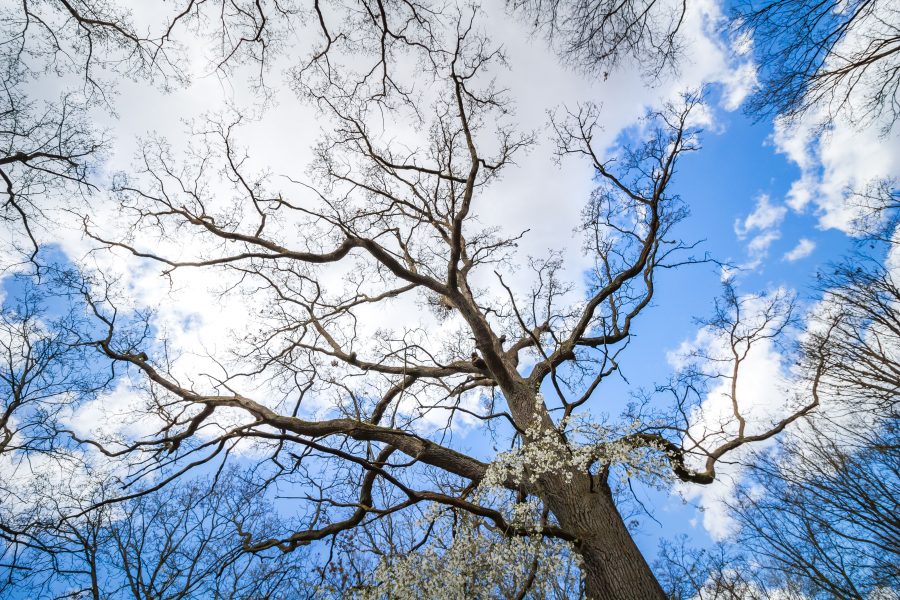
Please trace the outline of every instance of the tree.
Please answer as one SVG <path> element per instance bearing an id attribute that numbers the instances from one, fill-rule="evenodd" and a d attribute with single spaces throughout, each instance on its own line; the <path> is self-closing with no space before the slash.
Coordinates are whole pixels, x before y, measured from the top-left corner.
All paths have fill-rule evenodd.
<path id="1" fill-rule="evenodd" d="M 112 0 L 25 0 L 0 6 L 0 73 L 3 79 L 0 94 L 0 183 L 4 197 L 2 219 L 10 225 L 13 252 L 1 267 L 5 271 L 22 256 L 39 267 L 37 252 L 48 236 L 51 240 L 61 207 L 71 208 L 72 197 L 86 197 L 101 190 L 92 176 L 103 163 L 109 143 L 106 132 L 94 125 L 96 113 L 114 114 L 119 77 L 154 83 L 166 90 L 189 84 L 191 74 L 184 69 L 186 46 L 206 38 L 212 67 L 223 74 L 248 64 L 256 67 L 255 83 L 262 86 L 270 55 L 298 19 L 297 10 L 283 1 L 270 6 L 260 2 L 202 2 L 186 0 L 158 24 L 137 20 L 128 6 Z M 60 80 L 65 82 L 58 97 L 41 97 L 41 85 L 56 88 Z M 185 31 L 196 31 L 196 39 L 184 38 Z"/>
<path id="2" fill-rule="evenodd" d="M 30 276 L 15 277 L 17 293 L 4 301 L 0 311 L 0 425 L 0 547 L 4 564 L 0 568 L 7 570 L 9 583 L 20 569 L 27 569 L 18 559 L 18 550 L 31 546 L 33 529 L 43 521 L 40 503 L 31 501 L 33 491 L 27 481 L 30 474 L 52 468 L 61 472 L 76 472 L 84 465 L 72 451 L 72 443 L 61 431 L 60 419 L 81 402 L 92 397 L 110 381 L 110 374 L 90 367 L 94 357 L 88 348 L 78 345 L 77 331 L 83 329 L 84 319 L 78 310 L 57 299 L 48 298 L 46 286 L 38 286 Z M 48 304 L 54 299 L 57 305 L 51 310 Z"/>
<path id="3" fill-rule="evenodd" d="M 738 4 L 736 15 L 738 26 L 752 38 L 762 78 L 761 84 L 747 107 L 754 114 L 778 114 L 790 119 L 815 111 L 824 111 L 825 125 L 830 124 L 840 112 L 862 123 L 884 119 L 880 124 L 888 132 L 900 115 L 900 79 L 897 66 L 900 59 L 900 11 L 890 2 L 878 0 L 829 1 L 825 2 L 773 0 L 748 0 Z"/>
<path id="4" fill-rule="evenodd" d="M 662 584 L 671 600 L 799 600 L 805 598 L 792 582 L 768 573 L 761 572 L 753 558 L 729 546 L 720 545 L 710 550 L 692 549 L 683 536 L 673 541 L 666 541 L 661 544 L 660 556 L 655 566 Z"/>
<path id="5" fill-rule="evenodd" d="M 101 161 L 106 137 L 90 123 L 90 109 L 107 103 L 112 86 L 103 76 L 104 69 L 130 70 L 136 77 L 152 75 L 168 58 L 162 46 L 138 35 L 124 11 L 105 2 L 24 2 L 0 7 L 0 34 L 4 41 L 0 53 L 0 68 L 3 84 L 0 112 L 0 171 L 5 199 L 3 219 L 20 230 L 25 240 L 13 240 L 13 248 L 34 262 L 40 245 L 33 220 L 45 221 L 47 212 L 64 197 L 96 191 L 96 187 L 88 173 Z M 35 98 L 35 83 L 49 74 L 59 77 L 76 76 L 76 84 L 56 98 Z"/>
<path id="6" fill-rule="evenodd" d="M 888 0 L 819 1 L 813 0 L 742 0 L 734 4 L 727 28 L 742 46 L 752 48 L 761 80 L 745 109 L 755 116 L 778 116 L 790 120 L 815 112 L 814 118 L 825 128 L 840 114 L 860 124 L 875 122 L 887 133 L 900 115 L 900 78 L 897 67 L 900 54 L 900 11 Z M 509 0 L 510 10 L 528 17 L 536 30 L 544 33 L 566 61 L 589 72 L 607 77 L 622 62 L 633 61 L 643 65 L 651 80 L 680 63 L 685 45 L 684 24 L 690 2 L 663 2 L 655 0 Z"/>
<path id="7" fill-rule="evenodd" d="M 873 227 L 851 258 L 833 267 L 831 273 L 817 281 L 823 296 L 808 314 L 798 365 L 798 386 L 806 386 L 821 402 L 821 408 L 775 448 L 754 453 L 744 461 L 750 473 L 729 508 L 741 527 L 736 536 L 709 552 L 668 545 L 658 569 L 666 574 L 664 583 L 674 597 L 729 598 L 894 598 L 900 586 L 897 551 L 900 527 L 897 517 L 900 492 L 900 455 L 898 443 L 898 391 L 900 387 L 900 330 L 897 307 L 900 297 L 894 264 L 897 248 L 894 197 L 883 192 L 865 196 L 863 205 L 872 212 L 859 224 Z"/>
<path id="8" fill-rule="evenodd" d="M 895 422 L 866 433 L 858 427 L 838 438 L 822 431 L 806 432 L 805 437 L 780 446 L 778 454 L 758 453 L 753 455 L 753 473 L 738 494 L 732 509 L 742 529 L 736 537 L 710 551 L 687 550 L 677 546 L 666 546 L 658 566 L 666 588 L 674 598 L 855 598 L 894 598 L 900 582 L 896 544 L 898 535 L 897 502 L 900 486 Z"/>
<path id="9" fill-rule="evenodd" d="M 900 385 L 897 368 L 897 349 L 900 345 L 900 318 L 895 308 L 900 296 L 896 273 L 891 262 L 898 246 L 895 239 L 885 245 L 891 254 L 882 261 L 879 257 L 859 252 L 850 260 L 836 267 L 832 275 L 819 281 L 825 292 L 821 308 L 812 317 L 811 335 L 805 344 L 805 354 L 825 366 L 815 380 L 820 387 L 834 399 L 835 405 L 858 415 L 867 411 L 876 423 L 895 420 L 898 416 L 897 390 Z"/>
<path id="10" fill-rule="evenodd" d="M 849 261 L 835 268 L 833 275 L 822 282 L 825 291 L 822 303 L 813 315 L 804 355 L 822 366 L 809 374 L 817 392 L 827 399 L 827 409 L 812 420 L 806 433 L 783 445 L 781 456 L 760 458 L 755 466 L 756 481 L 768 491 L 761 496 L 745 492 L 734 509 L 743 527 L 740 542 L 766 559 L 766 566 L 802 583 L 807 597 L 865 598 L 880 591 L 900 588 L 896 543 L 900 536 L 900 524 L 896 517 L 900 492 L 900 454 L 898 450 L 898 350 L 900 346 L 897 305 L 900 296 L 895 273 L 879 260 L 860 251 Z M 896 241 L 875 246 L 894 253 Z"/>
<path id="11" fill-rule="evenodd" d="M 739 543 L 755 554 L 768 570 L 779 572 L 787 580 L 793 580 L 809 598 L 869 598 L 884 590 L 897 590 L 900 583 L 896 545 L 900 528 L 896 516 L 899 491 L 896 428 L 892 424 L 889 430 L 849 441 L 816 436 L 811 443 L 788 447 L 780 462 L 769 460 L 760 463 L 756 481 L 766 486 L 767 494 L 757 498 L 746 492 L 739 497 L 735 512 L 743 526 Z"/>
<path id="12" fill-rule="evenodd" d="M 39 245 L 33 222 L 36 215 L 41 215 L 49 204 L 60 195 L 75 192 L 87 192 L 94 189 L 87 176 L 90 160 L 95 159 L 103 146 L 103 141 L 85 121 L 83 101 L 73 96 L 63 96 L 59 102 L 37 106 L 18 91 L 14 80 L 4 78 L 5 107 L 0 113 L 0 154 L 0 178 L 3 182 L 5 199 L 3 220 L 20 227 L 27 239 L 24 243 L 14 238 L 14 250 L 35 261 Z"/>
<path id="13" fill-rule="evenodd" d="M 161 493 L 141 495 L 120 503 L 106 504 L 78 516 L 57 515 L 63 520 L 34 533 L 31 545 L 25 552 L 27 575 L 16 582 L 16 591 L 68 599 L 149 598 L 189 599 L 194 598 L 310 598 L 321 591 L 309 579 L 303 553 L 290 554 L 252 555 L 241 550 L 240 536 L 261 527 L 270 532 L 284 526 L 273 515 L 271 503 L 242 481 L 239 472 L 225 471 L 212 478 L 174 484 Z"/>
<path id="14" fill-rule="evenodd" d="M 658 77 L 667 69 L 675 68 L 681 58 L 683 43 L 680 34 L 688 8 L 688 1 L 666 2 L 653 0 L 509 0 L 508 5 L 512 11 L 524 14 L 533 24 L 535 29 L 545 34 L 550 42 L 558 44 L 559 53 L 573 64 L 589 72 L 606 76 L 623 62 L 637 61 L 644 65 L 645 72 L 652 77 Z"/>
<path id="15" fill-rule="evenodd" d="M 900 485 L 895 422 L 869 432 L 846 432 L 838 438 L 821 431 L 806 432 L 804 438 L 780 446 L 778 454 L 754 453 L 752 474 L 739 492 L 731 509 L 741 527 L 739 534 L 711 551 L 692 551 L 667 545 L 658 566 L 665 586 L 675 598 L 851 598 L 894 598 L 900 583 L 896 546 L 898 537 L 897 502 Z"/>
<path id="16" fill-rule="evenodd" d="M 142 151 L 140 173 L 118 179 L 115 191 L 134 237 L 112 238 L 86 220 L 86 233 L 100 244 L 160 263 L 165 271 L 215 268 L 260 307 L 260 329 L 237 342 L 234 356 L 218 375 L 178 374 L 179 360 L 144 336 L 130 334 L 112 297 L 96 286 L 85 287 L 86 300 L 107 332 L 92 342 L 108 358 L 141 374 L 148 389 L 148 406 L 162 425 L 155 434 L 116 446 L 97 445 L 111 457 L 153 450 L 158 461 L 152 471 L 169 480 L 198 465 L 217 462 L 251 441 L 266 457 L 255 471 L 262 481 L 304 491 L 296 501 L 306 515 L 293 533 L 246 537 L 247 551 L 292 550 L 314 541 L 346 539 L 360 527 L 425 513 L 430 504 L 479 517 L 504 536 L 551 537 L 570 543 L 583 567 L 586 594 L 592 598 L 662 598 L 664 594 L 622 520 L 611 485 L 634 470 L 659 472 L 664 464 L 681 480 L 703 484 L 714 481 L 717 462 L 731 450 L 772 437 L 817 405 L 813 399 L 792 404 L 786 414 L 769 424 L 745 419 L 741 399 L 732 393 L 726 423 L 696 435 L 689 418 L 696 388 L 677 388 L 677 405 L 667 419 L 635 411 L 622 423 L 604 424 L 590 418 L 598 387 L 617 370 L 617 359 L 642 311 L 651 303 L 658 269 L 696 261 L 674 232 L 687 211 L 669 188 L 682 155 L 698 148 L 698 132 L 690 125 L 697 95 L 647 117 L 647 136 L 608 160 L 592 142 L 601 116 L 596 106 L 582 106 L 559 116 L 554 123 L 559 155 L 589 160 L 598 184 L 584 212 L 585 249 L 595 262 L 583 295 L 564 280 L 559 259 L 534 259 L 531 290 L 513 282 L 507 266 L 520 235 L 478 225 L 479 206 L 493 183 L 533 141 L 509 125 L 510 100 L 488 80 L 502 55 L 475 31 L 474 16 L 402 2 L 376 20 L 351 12 L 345 25 L 360 26 L 352 35 L 330 34 L 327 47 L 295 72 L 294 87 L 330 117 L 333 128 L 316 147 L 312 181 L 284 191 L 253 171 L 236 138 L 241 116 L 202 125 L 189 156 L 176 156 L 162 140 L 151 140 Z M 782 330 L 775 304 L 743 329 L 740 301 L 731 295 L 718 318 L 730 326 L 734 373 L 740 366 L 742 350 Z M 480 420 L 509 453 L 467 453 L 453 445 L 453 424 L 464 416 Z M 372 310 L 385 314 L 405 304 L 431 308 L 416 325 L 368 326 Z M 433 82 L 428 93 L 402 78 L 411 63 Z M 167 243 L 189 241 L 197 250 L 194 257 L 167 255 Z M 424 138 L 397 139 L 391 127 L 403 123 L 427 133 Z M 443 426 L 429 430 L 420 423 L 440 414 Z M 151 472 L 146 463 L 135 469 L 135 480 Z M 263 398 L 245 390 L 264 384 Z"/>

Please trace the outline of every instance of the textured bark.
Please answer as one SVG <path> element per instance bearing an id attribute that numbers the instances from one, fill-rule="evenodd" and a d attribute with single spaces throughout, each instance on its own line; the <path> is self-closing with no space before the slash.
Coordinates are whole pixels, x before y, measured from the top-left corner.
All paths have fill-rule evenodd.
<path id="1" fill-rule="evenodd" d="M 561 529 L 578 538 L 576 549 L 582 558 L 587 598 L 591 600 L 666 600 L 666 595 L 633 540 L 613 500 L 611 492 L 605 481 L 592 480 L 585 472 L 569 472 L 570 479 L 562 472 L 543 475 L 535 491 L 557 519 Z M 555 427 L 544 405 L 535 404 L 534 394 L 526 384 L 505 390 L 510 408 L 518 423 L 531 423 L 540 422 L 545 432 L 553 431 Z"/>
<path id="2" fill-rule="evenodd" d="M 545 500 L 563 528 L 579 537 L 578 551 L 582 559 L 587 596 L 592 600 L 665 600 L 666 596 L 647 563 L 631 537 L 621 516 L 615 506 L 608 488 L 605 484 L 596 484 L 592 492 L 587 475 L 578 475 L 570 484 L 561 478 L 552 483 Z"/>

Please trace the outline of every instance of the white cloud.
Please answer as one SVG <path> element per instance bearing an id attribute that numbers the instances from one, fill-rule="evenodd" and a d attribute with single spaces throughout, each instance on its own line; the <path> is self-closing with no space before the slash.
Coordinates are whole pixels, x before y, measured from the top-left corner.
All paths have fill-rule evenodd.
<path id="1" fill-rule="evenodd" d="M 788 196 L 788 204 L 793 211 L 804 212 L 811 205 L 819 219 L 819 227 L 833 228 L 852 234 L 854 221 L 859 215 L 857 208 L 848 200 L 853 191 L 861 191 L 868 185 L 881 179 L 900 177 L 900 136 L 896 135 L 885 138 L 876 126 L 862 128 L 839 118 L 831 129 L 819 135 L 816 117 L 808 117 L 802 121 L 790 125 L 777 121 L 773 138 L 777 149 L 784 154 L 801 169 L 801 176 L 792 183 Z"/>
<path id="2" fill-rule="evenodd" d="M 828 97 L 846 102 L 828 102 L 827 98 L 794 121 L 776 120 L 773 138 L 775 147 L 799 167 L 802 173 L 791 187 L 787 202 L 793 210 L 801 212 L 812 206 L 822 228 L 833 228 L 852 234 L 854 221 L 859 215 L 859 208 L 847 200 L 854 191 L 860 191 L 873 182 L 900 177 L 900 130 L 892 120 L 891 103 L 896 101 L 889 95 L 884 96 L 884 88 L 879 79 L 887 70 L 895 68 L 890 60 L 881 60 L 847 78 Z M 841 68 L 859 50 L 884 34 L 883 28 L 890 27 L 880 16 L 880 8 L 873 8 L 869 15 L 854 24 L 831 54 L 829 68 Z M 874 103 L 886 106 L 884 114 L 878 115 L 867 111 Z M 885 0 L 882 8 L 886 9 L 891 0 Z M 883 30 L 871 37 L 873 31 Z"/>
<path id="3" fill-rule="evenodd" d="M 769 230 L 753 237 L 748 245 L 748 251 L 752 256 L 761 257 L 767 254 L 769 248 L 774 241 L 780 239 L 781 235 L 779 231 L 775 230 Z"/>
<path id="4" fill-rule="evenodd" d="M 808 257 L 813 252 L 816 247 L 815 242 L 803 237 L 793 249 L 784 254 L 783 259 L 789 262 L 793 262 Z"/>
<path id="5" fill-rule="evenodd" d="M 735 223 L 734 228 L 736 234 L 742 239 L 746 237 L 752 232 L 758 230 L 767 230 L 775 228 L 779 226 L 783 220 L 787 212 L 786 207 L 773 204 L 770 200 L 769 194 L 759 194 L 754 210 L 742 222 L 739 218 Z"/>
<path id="6" fill-rule="evenodd" d="M 748 262 L 740 266 L 746 269 L 755 269 L 759 267 L 767 255 L 771 244 L 782 237 L 779 228 L 787 212 L 787 208 L 782 205 L 773 204 L 767 194 L 759 194 L 754 210 L 743 219 L 737 219 L 734 224 L 734 231 L 738 238 L 742 240 L 752 236 L 747 246 L 747 252 L 750 258 Z"/>
<path id="7" fill-rule="evenodd" d="M 729 111 L 737 110 L 742 104 L 748 95 L 754 91 L 758 84 L 757 68 L 755 64 L 751 62 L 744 62 L 735 69 L 729 72 L 723 79 L 724 88 L 723 101 L 723 108 Z"/>
<path id="8" fill-rule="evenodd" d="M 123 436 L 128 439 L 138 439 L 145 438 L 159 431 L 164 424 L 156 417 L 148 413 L 145 409 L 148 400 L 132 387 L 126 378 L 119 380 L 114 388 L 81 405 L 74 405 L 74 410 L 63 418 L 63 423 L 71 428 L 76 435 L 83 439 L 109 438 Z"/>

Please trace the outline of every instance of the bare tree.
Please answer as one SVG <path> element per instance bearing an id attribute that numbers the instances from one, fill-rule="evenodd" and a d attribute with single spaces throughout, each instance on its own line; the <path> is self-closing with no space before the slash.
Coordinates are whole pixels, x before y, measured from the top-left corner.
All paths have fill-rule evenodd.
<path id="1" fill-rule="evenodd" d="M 258 529 L 269 531 L 283 527 L 271 502 L 242 480 L 239 473 L 228 469 L 214 476 L 168 486 L 164 492 L 139 496 L 123 503 L 106 504 L 79 516 L 63 516 L 60 522 L 36 533 L 28 555 L 28 575 L 17 582 L 16 591 L 71 599 L 146 598 L 190 599 L 195 598 L 311 598 L 323 591 L 306 582 L 309 576 L 303 553 L 248 554 L 241 548 L 240 537 Z"/>
<path id="2" fill-rule="evenodd" d="M 821 398 L 821 410 L 805 419 L 802 425 L 773 449 L 754 453 L 743 461 L 749 473 L 732 504 L 731 513 L 741 526 L 738 534 L 709 553 L 668 544 L 658 567 L 674 597 L 743 598 L 894 598 L 900 588 L 898 499 L 900 495 L 900 448 L 898 444 L 898 398 L 900 394 L 900 332 L 896 270 L 891 268 L 897 241 L 883 234 L 885 220 L 895 226 L 891 197 L 880 194 L 869 207 L 880 213 L 873 221 L 877 227 L 850 258 L 817 280 L 822 296 L 807 316 L 797 369 L 798 386 Z"/>
<path id="3" fill-rule="evenodd" d="M 106 103 L 113 86 L 104 76 L 104 70 L 117 68 L 136 77 L 152 76 L 169 58 L 161 44 L 139 36 L 123 9 L 105 2 L 25 2 L 0 8 L 0 71 L 3 80 L 0 104 L 0 177 L 5 197 L 3 219 L 13 225 L 12 231 L 23 234 L 24 240 L 13 240 L 13 245 L 34 263 L 38 249 L 34 220 L 46 222 L 46 211 L 62 198 L 97 190 L 88 173 L 101 161 L 106 141 L 104 134 L 90 124 L 90 107 Z M 48 73 L 61 78 L 75 76 L 76 84 L 57 98 L 42 99 L 34 97 L 36 86 Z M 169 69 L 165 75 L 176 75 L 177 71 Z"/>
<path id="4" fill-rule="evenodd" d="M 54 411 L 49 408 L 51 401 L 68 393 L 77 393 L 78 385 L 72 378 L 77 368 L 73 356 L 73 340 L 66 336 L 69 323 L 53 323 L 45 320 L 43 300 L 33 286 L 26 286 L 16 302 L 8 302 L 0 313 L 0 350 L 3 356 L 3 367 L 0 376 L 4 388 L 2 410 L 0 417 L 0 452 L 4 454 L 41 447 L 53 441 L 45 418 Z"/>
<path id="5" fill-rule="evenodd" d="M 766 568 L 801 584 L 806 597 L 867 599 L 881 590 L 897 590 L 900 585 L 897 544 L 900 539 L 900 522 L 897 518 L 900 487 L 896 429 L 893 423 L 887 429 L 853 439 L 834 440 L 820 434 L 810 442 L 788 447 L 780 461 L 764 460 L 757 464 L 756 481 L 765 486 L 766 494 L 760 497 L 745 492 L 739 499 L 735 512 L 743 526 L 739 542 L 755 554 Z"/>
<path id="6" fill-rule="evenodd" d="M 135 18 L 127 4 L 111 0 L 25 0 L 0 6 L 0 80 L 0 184 L 4 198 L 1 218 L 10 226 L 13 250 L 38 266 L 37 255 L 42 240 L 38 232 L 51 226 L 60 207 L 70 207 L 72 196 L 87 196 L 99 190 L 93 175 L 104 160 L 109 143 L 107 133 L 93 125 L 97 112 L 115 113 L 114 98 L 121 78 L 152 83 L 165 91 L 190 83 L 185 46 L 204 44 L 209 50 L 213 69 L 225 75 L 246 64 L 255 67 L 254 87 L 265 90 L 264 75 L 271 61 L 270 55 L 283 46 L 285 36 L 307 17 L 289 2 L 211 2 L 187 0 L 160 14 L 159 23 L 147 23 Z M 64 88 L 56 97 L 41 97 L 41 87 Z"/>
<path id="7" fill-rule="evenodd" d="M 894 271 L 882 264 L 883 257 L 858 251 L 851 260 L 837 267 L 831 276 L 821 281 L 825 298 L 812 315 L 808 337 L 804 344 L 805 362 L 823 366 L 806 371 L 821 395 L 827 399 L 828 408 L 809 423 L 804 435 L 783 446 L 781 455 L 760 457 L 754 465 L 755 479 L 768 492 L 761 496 L 745 493 L 734 508 L 743 526 L 741 542 L 766 558 L 766 567 L 802 583 L 807 597 L 867 598 L 883 589 L 900 589 L 898 503 L 900 496 L 900 453 L 898 449 L 898 398 L 900 394 L 900 336 L 897 307 L 900 296 Z M 880 250 L 894 251 L 897 244 L 872 244 Z"/>
<path id="8" fill-rule="evenodd" d="M 10 224 L 14 248 L 32 261 L 36 260 L 39 244 L 36 236 L 34 219 L 41 221 L 47 208 L 62 196 L 89 192 L 97 189 L 89 179 L 88 172 L 94 161 L 99 159 L 104 143 L 102 139 L 85 120 L 85 103 L 73 96 L 64 96 L 59 103 L 41 104 L 30 102 L 5 80 L 4 85 L 5 99 L 8 103 L 0 115 L 0 143 L 3 147 L 0 159 L 0 172 L 5 196 L 3 220 Z M 24 239 L 17 239 L 19 231 Z"/>
<path id="9" fill-rule="evenodd" d="M 658 387 L 657 392 L 662 392 L 671 397 L 673 410 L 668 414 L 655 416 L 665 422 L 661 429 L 677 436 L 680 441 L 676 446 L 665 440 L 659 442 L 676 459 L 673 463 L 677 474 L 688 482 L 711 483 L 715 477 L 715 465 L 727 454 L 748 443 L 765 441 L 784 431 L 791 424 L 814 412 L 819 407 L 820 399 L 815 387 L 808 393 L 796 393 L 785 399 L 786 415 L 752 415 L 753 404 L 742 399 L 742 391 L 750 388 L 743 378 L 747 361 L 762 345 L 771 344 L 789 353 L 790 349 L 780 345 L 789 338 L 789 329 L 796 324 L 794 298 L 782 289 L 769 294 L 739 296 L 730 281 L 726 281 L 721 299 L 717 300 L 713 317 L 698 323 L 718 342 L 711 347 L 696 348 L 687 358 L 687 365 L 678 372 L 669 384 Z M 702 461 L 704 469 L 698 472 L 688 469 L 682 461 L 687 457 Z M 655 417 L 638 412 L 634 419 L 650 420 Z M 718 393 L 720 402 L 704 402 Z M 678 473 L 679 468 L 688 470 L 685 477 Z M 821 362 L 814 365 L 817 370 L 825 369 Z M 767 424 L 759 431 L 760 420 Z"/>
<path id="10" fill-rule="evenodd" d="M 86 354 L 74 333 L 84 323 L 78 312 L 57 299 L 55 310 L 49 310 L 44 288 L 36 287 L 29 277 L 19 277 L 15 283 L 15 296 L 6 299 L 0 311 L 0 386 L 0 472 L 4 473 L 0 481 L 0 537 L 6 549 L 13 553 L 19 544 L 28 545 L 32 528 L 39 519 L 39 508 L 27 501 L 20 479 L 35 471 L 35 463 L 53 462 L 63 470 L 76 470 L 81 464 L 71 453 L 72 443 L 60 430 L 60 417 L 84 399 L 90 398 L 110 380 L 110 374 L 89 367 L 96 359 Z M 12 572 L 20 565 L 13 555 L 4 566 Z"/>
<path id="11" fill-rule="evenodd" d="M 812 111 L 824 111 L 826 126 L 840 111 L 861 123 L 884 117 L 883 128 L 889 131 L 900 114 L 900 11 L 893 2 L 878 0 L 827 1 L 747 0 L 738 4 L 736 11 L 737 25 L 752 38 L 762 79 L 761 84 L 748 105 L 749 111 L 761 115 L 780 114 L 790 119 Z"/>
<path id="12" fill-rule="evenodd" d="M 754 51 L 761 81 L 746 107 L 751 114 L 793 119 L 815 110 L 823 128 L 840 113 L 859 123 L 878 122 L 885 132 L 890 130 L 900 114 L 900 78 L 897 67 L 900 54 L 900 13 L 890 0 L 817 1 L 813 0 L 742 0 L 733 7 L 729 35 L 745 35 Z M 509 0 L 508 7 L 531 21 L 536 30 L 544 33 L 567 63 L 605 77 L 624 60 L 639 63 L 652 78 L 679 64 L 685 43 L 681 33 L 689 1 L 664 2 L 655 0 Z"/>
<path id="13" fill-rule="evenodd" d="M 669 2 L 655 0 L 509 0 L 508 7 L 515 13 L 520 13 L 530 20 L 537 31 L 544 33 L 568 63 L 594 74 L 601 74 L 604 78 L 623 62 L 633 61 L 641 64 L 649 76 L 658 77 L 667 69 L 675 68 L 681 57 L 683 41 L 679 36 L 687 10 L 688 0 Z"/>
<path id="14" fill-rule="evenodd" d="M 589 598 L 662 598 L 664 594 L 622 520 L 610 484 L 621 464 L 666 463 L 677 478 L 702 484 L 713 482 L 717 462 L 731 450 L 773 436 L 816 406 L 814 401 L 792 407 L 785 417 L 764 425 L 749 422 L 735 393 L 728 425 L 687 439 L 686 402 L 672 422 L 631 414 L 626 423 L 604 426 L 589 419 L 597 388 L 612 374 L 640 313 L 651 303 L 657 270 L 696 261 L 674 233 L 686 211 L 669 189 L 681 156 L 699 145 L 690 121 L 698 96 L 649 116 L 645 140 L 607 160 L 593 142 L 601 114 L 588 105 L 559 115 L 554 124 L 559 155 L 589 160 L 599 183 L 584 212 L 585 249 L 595 261 L 585 294 L 574 293 L 554 258 L 532 261 L 534 287 L 523 291 L 508 280 L 506 268 L 519 236 L 480 226 L 476 216 L 488 188 L 532 141 L 508 125 L 509 100 L 486 79 L 502 55 L 474 31 L 472 16 L 432 13 L 417 5 L 401 4 L 392 15 L 404 32 L 374 20 L 362 38 L 384 50 L 383 39 L 393 39 L 390 51 L 373 55 L 358 39 L 335 39 L 334 46 L 374 59 L 375 69 L 349 71 L 329 54 L 318 54 L 297 73 L 296 86 L 331 118 L 334 127 L 317 146 L 313 181 L 280 191 L 264 176 L 254 176 L 235 138 L 239 120 L 207 124 L 200 130 L 192 157 L 177 157 L 158 139 L 143 148 L 141 174 L 119 180 L 116 191 L 134 232 L 159 234 L 163 249 L 150 249 L 129 238 L 109 239 L 86 221 L 86 233 L 98 242 L 162 264 L 165 272 L 194 268 L 221 269 L 260 308 L 261 331 L 248 335 L 219 375 L 180 377 L 177 358 L 121 331 L 114 302 L 88 288 L 85 295 L 108 332 L 94 343 L 111 360 L 134 367 L 146 379 L 156 416 L 166 424 L 155 435 L 101 450 L 114 457 L 153 449 L 157 463 L 144 463 L 131 475 L 135 480 L 153 471 L 172 479 L 195 465 L 216 460 L 251 440 L 269 456 L 256 472 L 266 483 L 295 487 L 307 517 L 292 534 L 247 537 L 247 551 L 291 550 L 318 540 L 337 542 L 393 516 L 405 519 L 432 504 L 479 517 L 506 536 L 550 537 L 571 543 L 582 564 Z M 776 304 L 757 324 L 741 329 L 740 301 L 731 299 L 721 318 L 732 327 L 735 371 L 750 344 L 782 330 Z M 509 452 L 491 456 L 468 454 L 453 444 L 453 424 L 462 415 L 478 419 Z M 410 300 L 433 311 L 434 321 L 368 330 L 365 315 Z M 404 56 L 431 80 L 431 93 L 416 92 L 393 68 Z M 396 140 L 385 121 L 413 123 L 428 136 L 420 141 Z M 201 248 L 195 257 L 168 257 L 165 241 L 190 238 Z M 333 265 L 345 265 L 344 287 L 323 283 Z M 268 382 L 269 396 L 256 398 L 241 389 L 260 379 Z M 430 431 L 419 426 L 423 418 L 440 414 L 446 425 Z M 441 336 L 434 326 L 453 318 L 454 333 Z M 542 518 L 519 518 L 533 502 Z M 232 426 L 219 420 L 226 412 L 243 416 Z"/>
<path id="15" fill-rule="evenodd" d="M 671 600 L 778 600 L 800 600 L 805 597 L 794 582 L 760 570 L 752 555 L 740 552 L 740 548 L 720 545 L 708 550 L 692 548 L 682 536 L 674 541 L 664 541 L 661 545 L 659 558 L 655 566 L 662 584 Z"/>
<path id="16" fill-rule="evenodd" d="M 898 224 L 897 211 L 900 206 L 900 189 L 897 188 L 896 181 L 890 178 L 885 178 L 870 183 L 861 190 L 854 191 L 848 196 L 849 204 L 856 215 L 852 224 L 854 232 L 857 236 L 872 248 L 880 244 L 891 244 L 894 230 Z M 870 258 L 865 261 L 871 263 Z"/>
<path id="17" fill-rule="evenodd" d="M 826 365 L 816 381 L 835 401 L 835 407 L 851 414 L 868 414 L 879 419 L 896 419 L 898 415 L 898 391 L 900 387 L 900 372 L 898 368 L 900 341 L 900 319 L 897 309 L 900 293 L 895 272 L 880 257 L 858 251 L 852 260 L 838 266 L 830 277 L 820 278 L 819 284 L 824 288 L 824 302 L 812 319 L 812 332 L 805 345 L 806 357 Z"/>
<path id="18" fill-rule="evenodd" d="M 867 431 L 858 426 L 843 430 L 840 437 L 822 430 L 807 431 L 803 438 L 781 446 L 778 454 L 760 453 L 753 455 L 751 476 L 741 490 L 731 509 L 742 527 L 737 537 L 710 551 L 687 550 L 682 545 L 666 545 L 657 567 L 667 590 L 675 598 L 854 598 L 892 598 L 900 585 L 897 550 L 900 528 L 897 516 L 900 489 L 896 422 Z"/>

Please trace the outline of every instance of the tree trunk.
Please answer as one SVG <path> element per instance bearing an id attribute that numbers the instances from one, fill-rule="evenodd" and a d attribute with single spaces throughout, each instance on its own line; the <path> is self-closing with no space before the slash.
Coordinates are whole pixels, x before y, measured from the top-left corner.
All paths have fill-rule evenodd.
<path id="1" fill-rule="evenodd" d="M 587 475 L 579 474 L 569 484 L 561 477 L 544 488 L 548 490 L 545 500 L 563 528 L 579 537 L 578 552 L 582 558 L 587 597 L 592 600 L 665 600 L 666 596 L 632 538 L 612 499 L 608 486 L 602 483 L 591 488 Z"/>

